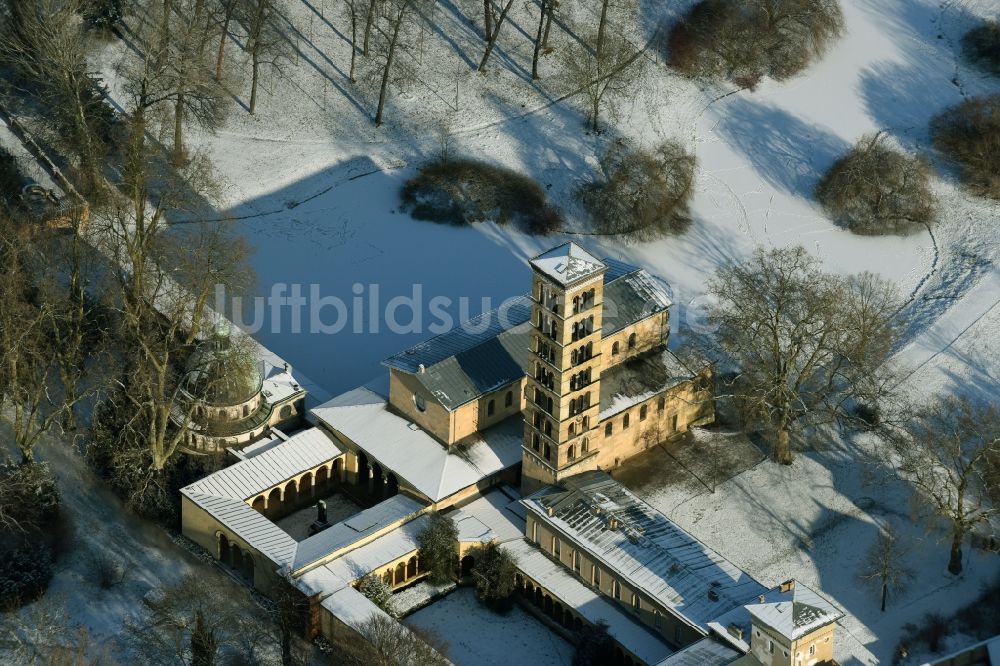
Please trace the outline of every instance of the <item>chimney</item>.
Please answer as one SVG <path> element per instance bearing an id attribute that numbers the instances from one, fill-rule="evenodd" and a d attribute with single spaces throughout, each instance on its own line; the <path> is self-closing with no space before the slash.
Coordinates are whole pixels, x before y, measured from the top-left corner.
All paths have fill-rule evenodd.
<path id="1" fill-rule="evenodd" d="M 727 628 L 729 634 L 734 637 L 738 640 L 743 640 L 743 629 L 734 623 L 730 623 Z"/>
<path id="2" fill-rule="evenodd" d="M 555 512 L 554 506 L 550 506 L 546 507 L 546 512 L 549 517 L 550 517 L 554 516 Z"/>
<path id="3" fill-rule="evenodd" d="M 765 595 L 759 595 L 758 601 L 760 604 L 764 604 L 766 600 L 765 597 Z"/>
<path id="4" fill-rule="evenodd" d="M 780 585 L 779 589 L 781 593 L 787 593 L 793 591 L 795 587 L 795 579 L 791 579 L 786 581 Z"/>
<path id="5" fill-rule="evenodd" d="M 418 373 L 424 373 L 426 370 L 425 366 L 423 363 L 419 363 L 421 364 L 418 364 Z"/>
<path id="6" fill-rule="evenodd" d="M 607 525 L 608 529 L 613 530 L 618 530 L 618 520 L 615 516 L 608 519 Z"/>

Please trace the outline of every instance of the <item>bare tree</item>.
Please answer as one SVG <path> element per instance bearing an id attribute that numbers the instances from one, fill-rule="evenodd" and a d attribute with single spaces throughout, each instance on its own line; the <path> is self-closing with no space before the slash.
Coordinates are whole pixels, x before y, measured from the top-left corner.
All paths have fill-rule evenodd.
<path id="1" fill-rule="evenodd" d="M 374 122 L 376 127 L 381 126 L 383 120 L 384 108 L 398 48 L 401 44 L 405 28 L 416 22 L 419 13 L 433 4 L 434 0 L 383 0 L 383 4 L 387 17 L 387 26 L 376 26 L 380 34 L 379 55 L 382 60 L 378 99 Z"/>
<path id="2" fill-rule="evenodd" d="M 800 248 L 757 250 L 747 262 L 721 267 L 708 285 L 717 302 L 709 311 L 710 320 L 718 327 L 713 342 L 737 371 L 734 380 L 724 383 L 747 425 L 763 430 L 772 439 L 774 460 L 785 465 L 792 463 L 791 435 L 811 425 L 836 421 L 849 422 L 855 417 L 849 407 L 856 401 L 875 406 L 887 399 L 895 382 L 888 358 L 899 336 L 897 296 L 892 285 L 870 273 L 844 277 L 822 272 L 816 260 Z"/>
<path id="3" fill-rule="evenodd" d="M 958 166 L 960 180 L 969 190 L 978 195 L 1000 200 L 1000 92 L 969 99 L 945 110 L 931 120 L 931 132 L 935 147 Z"/>
<path id="4" fill-rule="evenodd" d="M 359 8 L 358 4 L 359 0 L 344 0 L 344 8 L 351 27 L 351 37 L 350 41 L 351 55 L 349 70 L 349 79 L 352 83 L 356 83 L 355 71 L 356 67 L 357 47 L 357 35 L 359 15 Z"/>
<path id="5" fill-rule="evenodd" d="M 534 41 L 532 61 L 532 80 L 539 80 L 538 67 L 539 59 L 542 48 L 542 41 L 546 19 L 550 11 L 549 3 L 553 0 L 540 0 L 539 12 L 539 20 L 536 35 Z"/>
<path id="6" fill-rule="evenodd" d="M 365 15 L 365 27 L 363 41 L 362 53 L 365 57 L 369 56 L 370 39 L 377 15 L 380 9 L 380 0 L 368 0 L 367 9 Z"/>
<path id="7" fill-rule="evenodd" d="M 902 436 L 893 437 L 888 459 L 914 488 L 914 499 L 918 506 L 927 510 L 932 518 L 943 521 L 949 528 L 951 546 L 948 571 L 957 576 L 962 570 L 962 545 L 966 535 L 979 526 L 989 526 L 1000 511 L 990 500 L 989 478 L 986 473 L 989 460 L 1000 455 L 1000 409 L 996 405 L 976 404 L 966 397 L 940 396 L 919 409 Z"/>
<path id="8" fill-rule="evenodd" d="M 484 0 L 485 10 L 487 18 L 485 35 L 486 39 L 486 45 L 483 57 L 477 69 L 481 72 L 485 71 L 486 64 L 494 48 L 502 26 L 505 21 L 509 11 L 514 3 L 514 0 L 507 0 L 502 9 L 499 15 L 495 16 L 490 20 L 493 13 L 492 4 L 490 0 Z"/>
<path id="9" fill-rule="evenodd" d="M 903 561 L 909 550 L 909 545 L 898 535 L 894 526 L 890 523 L 881 529 L 867 552 L 860 576 L 863 581 L 874 583 L 879 586 L 881 597 L 881 611 L 885 612 L 889 592 L 899 593 L 904 591 L 914 576 L 914 572 Z"/>
<path id="10" fill-rule="evenodd" d="M 30 2 L 7 0 L 0 9 L 0 63 L 13 67 L 20 77 L 5 79 L 11 85 L 25 84 L 20 91 L 40 101 L 46 110 L 40 117 L 49 138 L 75 158 L 79 176 L 79 184 L 86 193 L 99 193 L 104 186 L 101 170 L 103 160 L 109 149 L 109 109 L 103 102 L 97 80 L 89 71 L 87 61 L 90 45 L 78 14 L 79 6 L 75 1 L 37 0 Z"/>
<path id="11" fill-rule="evenodd" d="M 564 77 L 568 86 L 575 90 L 579 89 L 586 97 L 588 110 L 588 124 L 592 132 L 598 132 L 601 110 L 609 94 L 623 96 L 630 92 L 641 77 L 643 61 L 641 48 L 631 43 L 624 35 L 614 34 L 601 37 L 601 50 L 596 48 L 599 38 L 595 33 L 575 47 L 567 50 L 562 60 Z"/>
<path id="12" fill-rule="evenodd" d="M 273 67 L 278 67 L 280 62 L 286 55 L 287 42 L 280 28 L 281 0 L 249 0 L 250 4 L 246 11 L 247 49 L 251 57 L 251 93 L 248 107 L 251 114 L 255 114 L 261 66 L 268 63 Z"/>
<path id="13" fill-rule="evenodd" d="M 239 0 L 219 0 L 216 10 L 220 27 L 219 43 L 216 56 L 215 71 L 215 81 L 221 82 L 223 73 L 225 54 L 225 49 L 229 36 L 229 29 L 239 4 Z"/>
<path id="14" fill-rule="evenodd" d="M 342 656 L 350 666 L 399 666 L 403 664 L 411 664 L 423 666 L 444 666 L 450 662 L 442 655 L 442 645 L 432 636 L 426 637 L 430 640 L 438 643 L 438 649 L 406 627 L 386 615 L 373 613 L 358 629 L 359 633 L 338 642 L 338 646 L 342 651 Z"/>
<path id="15" fill-rule="evenodd" d="M 909 233 L 932 222 L 935 215 L 935 201 L 929 187 L 930 168 L 929 161 L 923 156 L 908 156 L 887 145 L 887 135 L 881 133 L 863 137 L 852 149 L 833 164 L 817 185 L 816 198 L 832 216 L 855 233 L 872 234 Z"/>

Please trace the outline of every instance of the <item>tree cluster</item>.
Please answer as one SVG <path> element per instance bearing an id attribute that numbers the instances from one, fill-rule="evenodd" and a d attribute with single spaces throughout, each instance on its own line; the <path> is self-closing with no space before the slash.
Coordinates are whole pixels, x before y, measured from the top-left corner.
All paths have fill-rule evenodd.
<path id="1" fill-rule="evenodd" d="M 1000 200 L 1000 92 L 988 96 L 972 98 L 947 109 L 932 120 L 931 129 L 934 146 L 958 167 L 960 180 L 968 189 L 978 195 Z"/>
<path id="2" fill-rule="evenodd" d="M 816 198 L 834 219 L 855 233 L 868 235 L 907 234 L 924 227 L 933 221 L 935 214 L 935 199 L 929 188 L 930 170 L 929 162 L 924 156 L 909 156 L 888 145 L 887 136 L 880 134 L 863 137 L 851 150 L 837 160 L 824 175 L 816 187 Z"/>
<path id="3" fill-rule="evenodd" d="M 450 663 L 445 656 L 447 647 L 438 637 L 428 632 L 423 632 L 419 635 L 399 622 L 385 615 L 373 613 L 358 629 L 358 634 L 350 634 L 337 641 L 337 662 L 352 666 L 445 666 Z"/>
<path id="4" fill-rule="evenodd" d="M 637 149 L 622 140 L 611 145 L 601 159 L 602 180 L 580 188 L 579 196 L 592 219 L 594 228 L 599 234 L 618 235 L 631 240 L 646 241 L 685 231 L 690 223 L 688 207 L 694 192 L 696 157 L 675 141 L 667 141 L 648 151 Z"/>
<path id="5" fill-rule="evenodd" d="M 700 0 L 671 30 L 668 42 L 669 64 L 684 75 L 729 80 L 743 87 L 754 88 L 765 75 L 778 80 L 784 80 L 802 71 L 823 54 L 844 29 L 843 15 L 837 0 Z"/>
<path id="6" fill-rule="evenodd" d="M 988 20 L 968 31 L 962 38 L 962 45 L 964 53 L 969 60 L 984 70 L 1000 77 L 1000 21 L 994 20 Z"/>
<path id="7" fill-rule="evenodd" d="M 358 586 L 358 591 L 360 592 L 382 610 L 391 615 L 393 613 L 392 590 L 391 586 L 381 577 L 373 573 L 369 574 L 362 578 Z"/>
<path id="8" fill-rule="evenodd" d="M 417 219 L 456 225 L 470 224 L 489 220 L 501 224 L 514 224 L 527 233 L 543 235 L 558 231 L 562 222 L 561 215 L 547 200 L 543 189 L 531 179 L 514 171 L 477 160 L 442 158 L 426 164 L 418 174 L 403 185 L 400 194 L 403 209 Z"/>
<path id="9" fill-rule="evenodd" d="M 458 535 L 457 528 L 451 518 L 436 512 L 430 515 L 430 521 L 427 527 L 419 534 L 417 539 L 419 547 L 418 556 L 422 570 L 428 572 L 431 582 L 435 584 L 443 584 L 453 581 L 457 572 L 457 541 Z"/>
<path id="10" fill-rule="evenodd" d="M 507 610 L 512 605 L 512 598 L 516 588 L 515 576 L 517 572 L 517 564 L 515 558 L 506 550 L 502 548 L 495 542 L 489 542 L 480 548 L 476 555 L 476 560 L 473 574 L 478 599 L 488 606 L 500 610 Z"/>

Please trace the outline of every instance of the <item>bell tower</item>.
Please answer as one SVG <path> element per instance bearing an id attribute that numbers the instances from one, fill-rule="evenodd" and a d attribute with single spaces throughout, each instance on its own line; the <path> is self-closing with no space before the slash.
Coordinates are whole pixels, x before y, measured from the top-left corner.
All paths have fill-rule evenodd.
<path id="1" fill-rule="evenodd" d="M 588 468 L 582 462 L 595 454 L 599 439 L 595 435 L 600 409 L 601 335 L 605 264 L 575 244 L 571 242 L 552 249 L 532 259 L 532 325 L 530 367 L 526 383 L 526 400 L 523 449 L 522 492 L 530 492 Z"/>

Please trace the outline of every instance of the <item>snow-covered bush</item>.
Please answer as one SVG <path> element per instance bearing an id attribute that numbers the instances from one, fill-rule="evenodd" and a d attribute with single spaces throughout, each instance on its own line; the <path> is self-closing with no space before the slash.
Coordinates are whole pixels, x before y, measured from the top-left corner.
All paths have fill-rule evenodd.
<path id="1" fill-rule="evenodd" d="M 637 150 L 625 141 L 617 141 L 607 150 L 601 160 L 603 180 L 581 188 L 579 195 L 593 222 L 595 230 L 604 234 L 620 235 L 637 240 L 648 240 L 685 231 L 689 224 L 688 208 L 693 192 L 696 158 L 678 143 L 669 140 L 649 151 Z"/>
<path id="2" fill-rule="evenodd" d="M 887 145 L 886 135 L 865 136 L 849 151 L 835 162 L 819 182 L 816 189 L 816 198 L 836 221 L 856 233 L 873 235 L 910 233 L 931 222 L 935 214 L 935 201 L 929 187 L 930 168 L 927 159 L 921 156 L 909 156 Z"/>
<path id="3" fill-rule="evenodd" d="M 824 54 L 830 44 L 844 29 L 843 15 L 837 0 L 700 0 L 671 30 L 668 43 L 670 65 L 687 76 L 727 79 L 741 86 L 752 88 L 766 75 L 782 81 L 798 73 Z"/>
<path id="4" fill-rule="evenodd" d="M 473 574 L 475 581 L 477 596 L 485 605 L 504 611 L 512 605 L 512 597 L 516 587 L 515 576 L 517 572 L 516 561 L 509 552 L 501 548 L 494 542 L 490 542 L 482 547 L 477 555 Z"/>
<path id="5" fill-rule="evenodd" d="M 419 534 L 417 539 L 419 546 L 418 556 L 421 570 L 430 572 L 431 583 L 441 584 L 453 581 L 457 568 L 457 552 L 456 548 L 458 535 L 457 528 L 451 518 L 433 512 L 427 527 Z"/>
<path id="6" fill-rule="evenodd" d="M 382 577 L 374 574 L 367 574 L 360 582 L 358 586 L 358 590 L 373 603 L 387 613 L 393 614 L 392 589 L 390 585 L 384 581 Z"/>
<path id="7" fill-rule="evenodd" d="M 422 168 L 419 174 L 405 183 L 400 193 L 403 210 L 417 219 L 457 225 L 462 225 L 491 220 L 499 224 L 513 223 L 528 233 L 544 235 L 555 232 L 562 226 L 561 213 L 547 202 L 543 189 L 531 179 L 514 171 L 476 160 L 443 158 L 431 162 Z"/>
<path id="8" fill-rule="evenodd" d="M 963 51 L 969 60 L 984 70 L 1000 76 L 1000 22 L 994 20 L 985 22 L 967 32 L 962 39 Z"/>
<path id="9" fill-rule="evenodd" d="M 53 552 L 41 541 L 27 541 L 10 551 L 0 553 L 0 610 L 8 610 L 17 608 L 42 596 L 46 590 L 53 574 Z"/>
<path id="10" fill-rule="evenodd" d="M 935 147 L 958 165 L 962 183 L 978 195 L 1000 200 L 1000 92 L 987 96 L 969 99 L 944 111 L 931 121 L 931 132 Z"/>

